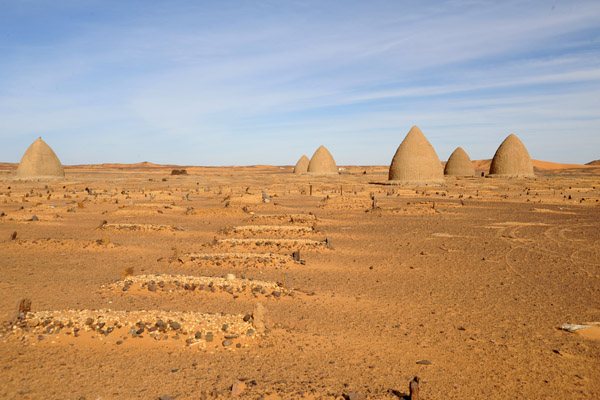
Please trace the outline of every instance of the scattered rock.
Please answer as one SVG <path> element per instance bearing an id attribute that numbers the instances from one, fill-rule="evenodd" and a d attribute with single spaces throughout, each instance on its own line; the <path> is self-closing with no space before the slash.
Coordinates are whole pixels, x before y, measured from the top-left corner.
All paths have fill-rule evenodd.
<path id="1" fill-rule="evenodd" d="M 237 380 L 232 386 L 231 392 L 231 396 L 233 397 L 237 397 L 241 395 L 245 389 L 246 387 L 245 383 L 241 381 Z"/>
<path id="2" fill-rule="evenodd" d="M 416 362 L 416 364 L 423 365 L 431 365 L 432 363 L 428 360 L 420 360 Z"/>
<path id="3" fill-rule="evenodd" d="M 344 396 L 346 400 L 366 400 L 366 396 L 364 394 L 356 392 L 347 392 L 349 393 Z"/>
<path id="4" fill-rule="evenodd" d="M 155 324 L 155 325 L 160 331 L 165 332 L 167 328 L 167 323 L 161 320 L 158 320 Z"/>
<path id="5" fill-rule="evenodd" d="M 223 341 L 222 344 L 225 347 L 229 346 L 233 344 L 233 341 L 231 339 L 227 339 Z"/>

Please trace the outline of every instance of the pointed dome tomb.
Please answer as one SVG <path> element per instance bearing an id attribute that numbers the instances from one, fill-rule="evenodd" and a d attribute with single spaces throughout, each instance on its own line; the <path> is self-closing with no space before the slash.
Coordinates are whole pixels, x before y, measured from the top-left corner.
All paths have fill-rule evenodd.
<path id="1" fill-rule="evenodd" d="M 60 161 L 54 152 L 40 137 L 31 144 L 24 154 L 19 164 L 16 175 L 19 178 L 59 177 L 64 177 L 64 170 Z"/>
<path id="2" fill-rule="evenodd" d="M 338 169 L 334 160 L 332 156 L 328 150 L 324 146 L 320 146 L 313 155 L 309 163 L 307 170 L 309 174 L 323 175 L 327 175 L 338 174 Z"/>
<path id="3" fill-rule="evenodd" d="M 308 166 L 310 161 L 306 155 L 301 155 L 303 156 L 299 159 L 294 168 L 294 173 L 297 174 L 306 174 L 308 169 Z"/>
<path id="4" fill-rule="evenodd" d="M 513 133 L 504 140 L 497 150 L 492 160 L 489 172 L 489 176 L 496 177 L 534 177 L 533 165 L 529 153 L 521 141 Z"/>
<path id="5" fill-rule="evenodd" d="M 398 148 L 394 156 L 389 169 L 389 180 L 392 183 L 409 184 L 440 184 L 444 183 L 443 169 L 440 161 L 434 149 L 417 126 L 413 126 Z"/>
<path id="6" fill-rule="evenodd" d="M 469 157 L 462 147 L 457 147 L 454 151 L 449 158 L 444 169 L 444 175 L 449 176 L 455 176 L 459 177 L 474 176 L 475 174 L 475 170 L 471 161 Z"/>

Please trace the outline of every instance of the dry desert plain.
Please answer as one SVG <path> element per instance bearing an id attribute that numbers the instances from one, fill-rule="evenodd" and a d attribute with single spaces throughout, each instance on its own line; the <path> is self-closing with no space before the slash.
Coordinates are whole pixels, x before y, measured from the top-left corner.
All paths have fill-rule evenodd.
<path id="1" fill-rule="evenodd" d="M 390 399 L 407 398 L 409 380 L 420 377 L 420 399 L 569 399 L 600 398 L 600 340 L 560 329 L 562 324 L 600 321 L 600 166 L 569 166 L 536 162 L 536 179 L 448 178 L 444 187 L 386 186 L 387 167 L 347 167 L 338 177 L 295 176 L 289 167 L 184 167 L 188 175 L 170 175 L 175 166 L 129 165 L 65 166 L 66 179 L 50 181 L 22 181 L 12 178 L 17 165 L 0 164 L 0 322 L 0 399 L 196 399 L 200 398 L 299 399 Z M 15 308 L 20 298 L 32 299 L 31 311 L 16 321 Z M 478 173 L 490 166 L 488 162 L 475 162 Z"/>

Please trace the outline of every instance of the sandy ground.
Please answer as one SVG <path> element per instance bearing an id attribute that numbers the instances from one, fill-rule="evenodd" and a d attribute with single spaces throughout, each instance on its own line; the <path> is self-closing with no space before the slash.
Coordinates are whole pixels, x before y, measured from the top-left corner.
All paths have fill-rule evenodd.
<path id="1" fill-rule="evenodd" d="M 536 162 L 537 179 L 448 179 L 444 187 L 386 186 L 386 167 L 348 167 L 339 177 L 294 176 L 290 167 L 186 167 L 188 175 L 170 176 L 171 167 L 147 164 L 67 167 L 64 181 L 19 181 L 10 178 L 15 165 L 0 165 L 0 321 L 5 321 L 0 330 L 0 398 L 15 399 L 169 399 L 230 398 L 234 389 L 247 399 L 353 398 L 404 399 L 411 379 L 419 376 L 422 399 L 568 399 L 600 398 L 600 339 L 559 329 L 561 325 L 600 321 L 600 167 L 566 166 Z M 23 296 L 32 300 L 32 311 L 14 325 L 16 303 Z M 265 330 L 260 329 L 255 308 L 259 301 L 267 310 Z"/>

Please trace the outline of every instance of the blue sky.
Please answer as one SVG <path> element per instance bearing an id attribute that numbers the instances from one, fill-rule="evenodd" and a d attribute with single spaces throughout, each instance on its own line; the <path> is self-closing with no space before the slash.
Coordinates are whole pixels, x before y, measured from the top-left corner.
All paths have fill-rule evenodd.
<path id="1" fill-rule="evenodd" d="M 29 144 L 41 135 L 65 164 L 144 161 L 190 165 L 294 164 L 303 153 L 310 157 L 320 144 L 327 146 L 339 165 L 389 164 L 396 149 L 412 125 L 418 125 L 444 161 L 458 145 L 474 159 L 491 158 L 498 146 L 510 132 L 519 136 L 535 159 L 559 162 L 583 163 L 600 158 L 600 1 L 496 1 L 474 0 L 429 1 L 174 1 L 0 0 L 0 161 L 17 163 Z"/>

